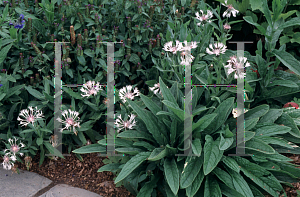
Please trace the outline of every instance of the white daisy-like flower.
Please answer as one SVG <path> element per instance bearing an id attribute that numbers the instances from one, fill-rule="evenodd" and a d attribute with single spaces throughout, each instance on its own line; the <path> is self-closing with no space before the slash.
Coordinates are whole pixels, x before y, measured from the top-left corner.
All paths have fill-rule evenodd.
<path id="1" fill-rule="evenodd" d="M 21 155 L 19 156 L 23 156 L 23 153 L 18 153 L 21 147 L 22 148 L 26 146 L 22 143 L 23 142 L 17 143 L 17 139 L 18 140 L 15 136 L 14 139 L 16 140 L 14 140 L 10 138 L 9 137 L 8 141 L 10 145 L 10 149 L 5 149 L 4 152 L 9 151 L 11 152 L 6 153 L 6 155 L 10 154 L 15 157 L 17 153 Z"/>
<path id="2" fill-rule="evenodd" d="M 245 61 L 247 61 L 247 58 L 245 57 L 239 57 L 239 60 L 236 56 L 232 56 L 231 55 L 230 60 L 227 61 L 228 63 L 229 64 L 223 67 L 228 68 L 227 73 L 228 75 L 232 73 L 233 72 L 235 72 L 235 76 L 234 74 L 235 79 L 239 78 L 242 79 L 245 77 L 246 73 L 244 71 L 244 67 L 248 67 L 250 66 L 250 63 Z M 244 65 L 245 63 L 245 66 Z"/>
<path id="3" fill-rule="evenodd" d="M 137 117 L 133 114 L 127 116 L 130 118 L 130 119 L 126 121 L 123 121 L 120 114 L 118 117 L 118 120 L 117 118 L 115 124 L 118 128 L 118 132 L 119 134 L 120 130 L 125 129 L 126 132 L 126 129 L 130 129 L 130 131 L 133 127 L 134 126 L 136 125 L 136 122 L 134 118 Z"/>
<path id="4" fill-rule="evenodd" d="M 162 93 L 160 89 L 160 84 L 158 83 L 153 85 L 155 86 L 153 87 L 149 87 L 149 89 L 153 92 L 155 93 L 153 94 L 157 94 L 159 90 L 159 93 L 162 94 Z"/>
<path id="5" fill-rule="evenodd" d="M 211 23 L 211 20 L 210 20 L 213 16 L 213 15 L 212 11 L 208 10 L 207 9 L 207 13 L 206 16 L 202 10 L 200 10 L 201 14 L 201 15 L 200 17 L 199 12 L 196 12 L 196 17 L 194 17 L 200 21 L 201 22 L 196 24 L 199 26 L 202 24 L 203 27 L 206 22 Z"/>
<path id="6" fill-rule="evenodd" d="M 209 45 L 209 48 L 206 48 L 206 52 L 211 55 L 214 54 L 217 56 L 221 54 L 222 53 L 223 55 L 226 51 L 227 46 L 222 43 L 218 43 L 220 42 L 214 44 L 214 48 L 212 44 Z"/>
<path id="7" fill-rule="evenodd" d="M 136 88 L 135 88 L 133 92 L 130 91 L 134 88 L 130 85 L 126 85 L 128 86 L 122 88 L 122 90 L 121 88 L 119 94 L 120 100 L 121 98 L 124 104 L 126 102 L 126 98 L 131 99 L 129 100 L 133 100 L 135 96 L 139 96 L 139 91 L 136 86 Z"/>
<path id="8" fill-rule="evenodd" d="M 63 116 L 65 120 L 63 120 L 59 118 L 57 118 L 58 121 L 64 123 L 65 125 L 65 127 L 61 129 L 61 133 L 64 129 L 69 129 L 71 132 L 71 127 L 73 127 L 73 133 L 74 131 L 75 135 L 77 135 L 77 131 L 76 131 L 75 127 L 80 127 L 78 128 L 82 127 L 80 125 L 80 121 L 79 123 L 80 118 L 78 117 L 79 113 L 75 111 L 71 111 L 70 109 L 68 110 L 64 110 L 62 113 Z"/>
<path id="9" fill-rule="evenodd" d="M 188 56 L 186 52 L 182 52 L 181 55 L 181 63 L 179 64 L 183 65 L 187 65 L 186 66 L 190 65 L 190 64 L 194 59 L 194 58 L 192 55 Z"/>
<path id="10" fill-rule="evenodd" d="M 95 82 L 96 81 L 89 81 L 85 84 L 82 85 L 84 86 L 80 89 L 84 94 L 85 92 L 84 96 L 82 93 L 81 96 L 84 97 L 88 97 L 92 95 L 95 95 L 93 96 L 97 95 L 98 91 L 103 89 L 101 89 L 101 86 L 98 81 L 96 85 Z"/>
<path id="11" fill-rule="evenodd" d="M 227 23 L 224 24 L 226 25 L 223 25 L 224 30 L 230 30 L 231 28 L 231 26 Z"/>
<path id="12" fill-rule="evenodd" d="M 227 7 L 227 10 L 223 13 L 223 17 L 227 16 L 225 17 L 229 18 L 231 16 L 231 12 L 233 16 L 236 17 L 236 14 L 240 12 L 232 7 L 234 6 L 230 5 L 232 4 L 227 4 L 227 0 L 225 0 L 225 4 L 222 3 L 223 6 Z"/>
<path id="13" fill-rule="evenodd" d="M 30 114 L 28 110 L 29 109 L 25 109 L 21 110 L 17 119 L 19 122 L 20 120 L 20 125 L 23 126 L 27 126 L 31 122 L 34 127 L 34 124 L 36 120 L 41 118 L 44 117 L 42 111 L 37 110 L 37 107 L 35 107 L 35 111 L 32 107 L 33 106 L 29 106 Z M 21 119 L 20 116 L 24 116 L 22 117 L 26 119 Z"/>
<path id="14" fill-rule="evenodd" d="M 177 50 L 180 51 L 184 51 L 188 50 L 186 51 L 191 51 L 191 49 L 197 48 L 197 42 L 195 41 L 196 42 L 191 42 L 191 44 L 192 45 L 188 46 L 186 39 L 184 42 L 185 46 L 183 47 L 181 44 L 182 47 Z"/>
<path id="15" fill-rule="evenodd" d="M 173 43 L 172 41 L 165 43 L 163 50 L 171 52 L 174 54 L 178 53 L 176 52 L 182 50 L 183 46 L 182 47 L 182 43 L 177 40 L 176 41 L 176 45 L 177 46 L 173 47 Z"/>
<path id="16" fill-rule="evenodd" d="M 237 118 L 237 108 L 233 108 L 232 113 L 234 118 Z M 249 110 L 245 110 L 244 113 L 245 113 Z"/>
<path id="17" fill-rule="evenodd" d="M 11 167 L 14 166 L 14 163 L 10 161 L 16 158 L 13 158 L 13 156 L 10 157 L 6 155 L 3 157 L 3 161 L 2 166 L 3 164 L 3 169 L 7 170 L 11 170 Z"/>

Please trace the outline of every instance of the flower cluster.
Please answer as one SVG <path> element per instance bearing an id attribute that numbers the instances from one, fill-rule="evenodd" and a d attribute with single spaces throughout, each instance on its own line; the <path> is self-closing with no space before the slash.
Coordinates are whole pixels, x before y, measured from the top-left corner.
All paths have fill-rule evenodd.
<path id="1" fill-rule="evenodd" d="M 227 16 L 225 17 L 229 18 L 231 15 L 232 14 L 235 18 L 236 16 L 236 14 L 240 12 L 232 7 L 234 6 L 230 5 L 232 4 L 227 4 L 227 0 L 225 0 L 225 4 L 222 3 L 223 6 L 227 7 L 227 10 L 223 13 L 223 17 Z"/>
<path id="2" fill-rule="evenodd" d="M 214 44 L 214 48 L 212 44 L 209 45 L 209 48 L 206 48 L 206 52 L 211 55 L 215 54 L 217 56 L 221 54 L 221 53 L 224 54 L 226 52 L 227 48 L 227 46 L 222 43 L 218 43 L 220 42 Z"/>
<path id="3" fill-rule="evenodd" d="M 228 68 L 227 73 L 228 75 L 234 72 L 235 72 L 235 76 L 234 74 L 235 79 L 239 78 L 242 79 L 245 77 L 246 73 L 242 72 L 244 71 L 244 64 L 246 63 L 245 67 L 249 67 L 250 65 L 250 63 L 245 61 L 247 61 L 247 58 L 245 57 L 239 57 L 239 60 L 236 56 L 232 56 L 231 55 L 230 60 L 227 61 L 228 63 L 229 64 L 223 67 Z"/>
<path id="4" fill-rule="evenodd" d="M 129 86 L 124 87 L 120 90 L 119 94 L 120 100 L 121 98 L 124 104 L 126 102 L 126 98 L 131 99 L 129 100 L 133 100 L 135 96 L 139 96 L 139 91 L 136 86 L 136 88 L 135 88 L 133 92 L 132 91 L 133 87 L 131 85 L 127 85 Z"/>
<path id="5" fill-rule="evenodd" d="M 4 169 L 9 170 L 14 166 L 14 163 L 12 163 L 18 159 L 16 157 L 18 153 L 21 156 L 23 156 L 23 153 L 19 152 L 21 147 L 22 148 L 26 146 L 21 142 L 17 143 L 18 138 L 14 137 L 15 140 L 11 139 L 8 139 L 8 141 L 10 145 L 10 149 L 5 149 L 4 152 L 5 154 L 3 158 L 3 162 L 2 164 Z"/>
<path id="6" fill-rule="evenodd" d="M 196 48 L 197 48 L 197 46 L 196 42 L 191 42 L 191 45 L 189 46 L 187 46 L 187 41 L 184 41 L 185 45 L 184 48 L 182 44 L 182 43 L 177 40 L 176 41 L 176 46 L 174 47 L 172 46 L 173 42 L 172 41 L 165 43 L 163 50 L 171 52 L 176 55 L 177 51 L 182 51 L 181 56 L 181 65 L 188 65 L 193 61 L 194 57 L 192 55 L 188 56 L 187 57 L 186 51 L 191 51 L 191 49 Z"/>
<path id="7" fill-rule="evenodd" d="M 118 120 L 117 118 L 115 124 L 118 128 L 118 132 L 119 134 L 120 130 L 124 129 L 126 130 L 127 128 L 131 130 L 133 127 L 134 126 L 136 125 L 136 121 L 134 119 L 136 116 L 133 114 L 127 116 L 130 118 L 130 119 L 126 121 L 122 120 L 121 115 L 118 116 Z"/>
<path id="8" fill-rule="evenodd" d="M 196 12 L 196 19 L 197 19 L 201 22 L 196 24 L 199 26 L 200 26 L 202 22 L 202 25 L 203 27 L 206 22 L 211 23 L 211 20 L 210 20 L 213 16 L 212 12 L 209 10 L 207 10 L 207 14 L 205 15 L 203 11 L 201 10 L 200 9 L 201 15 L 200 17 L 199 12 Z"/>
<path id="9" fill-rule="evenodd" d="M 96 85 L 95 82 L 96 81 L 89 81 L 85 84 L 82 85 L 84 86 L 80 89 L 84 94 L 85 92 L 84 96 L 82 93 L 81 96 L 84 97 L 88 97 L 92 95 L 95 95 L 93 96 L 97 95 L 98 91 L 101 90 L 102 90 L 100 85 L 98 81 Z"/>
<path id="10" fill-rule="evenodd" d="M 26 127 L 30 122 L 34 127 L 34 124 L 36 120 L 41 118 L 44 117 L 42 112 L 38 110 L 37 111 L 37 107 L 35 107 L 35 111 L 32 107 L 33 106 L 29 106 L 29 112 L 28 109 L 25 109 L 21 110 L 21 111 L 17 119 L 17 120 L 21 122 L 20 123 L 21 126 L 25 126 Z M 26 119 L 21 119 L 20 116 L 24 116 L 22 117 Z"/>
<path id="11" fill-rule="evenodd" d="M 61 129 L 61 133 L 64 129 L 69 129 L 70 133 L 71 131 L 71 127 L 73 127 L 73 133 L 74 131 L 75 135 L 77 135 L 77 131 L 76 131 L 75 127 L 80 127 L 78 128 L 82 127 L 80 125 L 79 119 L 81 119 L 78 117 L 79 113 L 75 111 L 71 111 L 69 108 L 69 110 L 65 110 L 62 112 L 62 116 L 63 116 L 65 120 L 60 119 L 62 118 L 57 118 L 58 121 L 65 124 L 65 127 Z"/>
<path id="12" fill-rule="evenodd" d="M 12 23 L 10 20 L 9 25 L 14 25 L 14 28 L 18 29 L 22 29 L 23 28 L 25 23 L 24 16 L 23 14 L 20 14 L 20 16 L 18 20 L 16 21 L 18 22 Z"/>

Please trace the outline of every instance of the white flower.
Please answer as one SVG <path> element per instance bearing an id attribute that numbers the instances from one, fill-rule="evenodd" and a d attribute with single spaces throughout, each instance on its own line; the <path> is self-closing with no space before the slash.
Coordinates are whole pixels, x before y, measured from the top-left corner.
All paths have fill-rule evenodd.
<path id="1" fill-rule="evenodd" d="M 13 156 L 10 157 L 6 155 L 3 157 L 3 161 L 2 166 L 3 164 L 3 169 L 10 170 L 11 170 L 11 167 L 14 166 L 14 162 L 13 164 L 10 160 L 13 160 Z"/>
<path id="2" fill-rule="evenodd" d="M 222 43 L 215 43 L 214 46 L 214 49 L 212 44 L 209 45 L 209 48 L 206 48 L 206 51 L 207 53 L 213 55 L 211 54 L 215 54 L 217 56 L 221 54 L 222 53 L 223 55 L 226 51 L 227 46 Z M 211 50 L 209 50 L 210 47 Z"/>
<path id="3" fill-rule="evenodd" d="M 36 112 L 35 111 L 31 106 L 29 106 L 30 114 L 28 110 L 29 109 L 25 109 L 21 110 L 17 119 L 19 122 L 20 120 L 20 125 L 23 126 L 27 126 L 31 122 L 34 127 L 34 123 L 36 120 L 41 118 L 44 117 L 42 112 L 36 109 L 38 108 L 36 107 L 35 106 Z M 20 116 L 22 116 L 26 119 L 21 119 Z"/>
<path id="4" fill-rule="evenodd" d="M 138 91 L 137 86 L 134 90 L 134 92 L 132 92 L 130 91 L 134 88 L 130 85 L 126 85 L 128 86 L 122 88 L 119 93 L 119 94 L 120 99 L 122 99 L 124 104 L 126 102 L 126 98 L 131 99 L 129 100 L 133 100 L 135 96 L 139 96 L 139 89 Z"/>
<path id="5" fill-rule="evenodd" d="M 182 43 L 177 40 L 176 41 L 176 46 L 174 47 L 172 46 L 173 42 L 172 41 L 165 43 L 163 50 L 171 52 L 174 54 L 178 53 L 176 52 L 182 50 L 183 46 L 182 47 Z"/>
<path id="6" fill-rule="evenodd" d="M 126 121 L 123 121 L 120 114 L 118 117 L 118 120 L 117 118 L 115 124 L 118 128 L 118 133 L 119 133 L 121 129 L 125 129 L 126 130 L 127 128 L 131 130 L 133 127 L 134 126 L 136 125 L 136 121 L 134 119 L 136 116 L 133 114 L 127 116 L 130 118 L 130 119 Z"/>
<path id="7" fill-rule="evenodd" d="M 197 23 L 198 26 L 200 26 L 202 22 L 203 23 L 202 26 L 205 26 L 203 25 L 207 22 L 206 21 L 209 23 L 211 23 L 211 20 L 208 19 L 211 19 L 213 17 L 213 13 L 209 10 L 207 10 L 207 14 L 205 15 L 202 10 L 200 10 L 201 14 L 201 15 L 200 17 L 199 12 L 196 12 L 196 19 L 200 20 L 200 23 Z"/>
<path id="8" fill-rule="evenodd" d="M 157 94 L 158 90 L 161 95 L 162 93 L 160 89 L 160 84 L 158 83 L 153 85 L 155 86 L 153 87 L 149 87 L 150 90 L 154 92 L 154 94 Z"/>
<path id="9" fill-rule="evenodd" d="M 235 107 L 232 111 L 233 117 L 236 118 L 237 118 L 237 109 Z M 245 110 L 244 113 L 245 113 L 249 110 Z"/>
<path id="10" fill-rule="evenodd" d="M 82 97 L 88 97 L 92 95 L 95 95 L 93 96 L 97 95 L 98 91 L 101 90 L 101 87 L 98 81 L 96 85 L 95 86 L 95 81 L 89 81 L 85 84 L 82 85 L 84 86 L 80 89 L 84 94 L 85 92 L 85 95 L 81 94 Z"/>
<path id="11" fill-rule="evenodd" d="M 235 79 L 239 78 L 242 79 L 245 77 L 246 73 L 242 72 L 244 71 L 244 64 L 246 63 L 245 67 L 249 67 L 250 65 L 250 63 L 245 61 L 247 61 L 247 58 L 245 57 L 239 57 L 239 62 L 236 56 L 232 56 L 231 55 L 230 60 L 227 61 L 228 63 L 229 64 L 223 67 L 228 68 L 227 73 L 228 75 L 232 73 L 233 72 L 235 72 L 235 76 L 234 74 Z"/>
<path id="12" fill-rule="evenodd" d="M 12 156 L 13 161 L 17 160 L 15 158 L 17 157 L 15 157 L 17 153 L 21 155 L 19 156 L 23 156 L 23 153 L 18 153 L 21 147 L 22 148 L 26 146 L 22 143 L 23 142 L 17 143 L 18 138 L 17 140 L 16 137 L 14 137 L 15 141 L 13 139 L 9 138 L 8 141 L 10 145 L 10 149 L 5 149 L 4 151 L 5 155 L 12 155 L 13 157 Z M 6 153 L 5 153 L 6 151 L 11 151 Z"/>
<path id="13" fill-rule="evenodd" d="M 195 41 L 196 42 L 191 42 L 191 44 L 192 45 L 188 46 L 186 39 L 184 42 L 185 46 L 183 47 L 181 43 L 181 48 L 180 48 L 176 51 L 187 51 L 185 50 L 190 51 L 192 50 L 190 49 L 197 48 L 197 42 Z"/>
<path id="14" fill-rule="evenodd" d="M 231 28 L 231 26 L 227 23 L 226 22 L 224 26 L 223 24 L 223 28 L 226 30 L 230 30 Z"/>
<path id="15" fill-rule="evenodd" d="M 61 129 L 61 133 L 64 129 L 69 129 L 71 132 L 71 125 L 73 128 L 73 133 L 74 131 L 75 135 L 77 135 L 77 131 L 76 131 L 75 127 L 80 127 L 78 128 L 82 127 L 78 124 L 80 124 L 79 121 L 80 118 L 78 117 L 79 113 L 75 111 L 71 111 L 70 109 L 68 110 L 64 110 L 62 113 L 63 116 L 65 120 L 64 122 L 62 119 L 58 118 L 56 119 L 60 122 L 64 123 L 65 125 L 65 127 Z"/>
<path id="16" fill-rule="evenodd" d="M 225 4 L 222 3 L 223 6 L 227 7 L 227 10 L 223 13 L 223 17 L 225 17 L 225 16 L 229 18 L 231 16 L 231 12 L 233 16 L 236 17 L 236 14 L 240 12 L 239 11 L 233 8 L 234 7 L 230 4 L 227 5 L 227 0 L 225 0 Z"/>
<path id="17" fill-rule="evenodd" d="M 181 55 L 181 63 L 179 64 L 183 65 L 187 65 L 186 66 L 190 65 L 191 61 L 192 62 L 194 58 L 191 54 L 189 57 L 186 53 L 187 52 L 182 52 Z"/>

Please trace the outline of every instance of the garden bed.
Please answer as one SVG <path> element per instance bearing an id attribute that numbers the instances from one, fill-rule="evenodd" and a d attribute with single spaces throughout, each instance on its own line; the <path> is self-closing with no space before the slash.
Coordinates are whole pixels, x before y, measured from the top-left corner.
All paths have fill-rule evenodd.
<path id="1" fill-rule="evenodd" d="M 112 172 L 96 172 L 99 168 L 105 165 L 102 161 L 107 157 L 100 157 L 97 153 L 83 154 L 82 157 L 84 162 L 80 162 L 78 158 L 72 152 L 70 156 L 66 156 L 65 159 L 58 158 L 57 160 L 53 160 L 49 158 L 45 158 L 44 162 L 40 168 L 38 167 L 40 158 L 39 151 L 32 161 L 32 166 L 29 171 L 34 172 L 49 179 L 53 182 L 52 187 L 57 184 L 66 184 L 93 192 L 103 196 L 104 197 L 133 197 L 135 196 L 129 193 L 124 186 L 118 187 L 115 186 L 113 179 L 115 177 Z M 300 183 L 291 183 L 295 188 L 283 186 L 286 192 L 288 197 L 295 197 L 300 195 L 297 193 L 297 189 L 300 190 Z M 293 154 L 282 154 L 294 160 L 292 163 L 295 164 L 300 165 L 300 159 L 299 155 Z M 25 163 L 16 162 L 17 167 L 23 170 L 27 170 Z M 51 188 L 46 188 L 34 196 L 39 196 L 49 190 Z M 266 197 L 271 197 L 267 195 Z"/>

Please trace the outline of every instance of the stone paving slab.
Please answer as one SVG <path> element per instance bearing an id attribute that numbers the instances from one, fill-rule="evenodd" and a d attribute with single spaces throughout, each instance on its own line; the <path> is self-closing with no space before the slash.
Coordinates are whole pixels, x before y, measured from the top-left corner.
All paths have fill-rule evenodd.
<path id="1" fill-rule="evenodd" d="M 43 194 L 38 197 L 102 197 L 101 195 L 79 188 L 74 187 L 64 184 L 59 184 L 52 187 L 53 184 L 51 180 L 36 173 L 22 170 L 19 169 L 20 174 L 12 173 L 12 171 L 3 169 L 0 164 L 0 197 L 30 197 L 34 196 L 39 191 L 43 189 L 47 191 Z M 49 190 L 45 189 L 48 185 L 50 188 Z"/>
<path id="2" fill-rule="evenodd" d="M 74 187 L 64 184 L 58 184 L 49 190 L 49 191 L 39 197 L 103 197 L 100 195 L 95 193 L 79 188 Z"/>
<path id="3" fill-rule="evenodd" d="M 0 165 L 0 197 L 31 197 L 40 190 L 48 186 L 52 181 L 46 178 L 35 173 L 26 171 L 20 170 L 20 174 L 12 173 L 12 171 L 3 169 L 2 165 Z"/>

